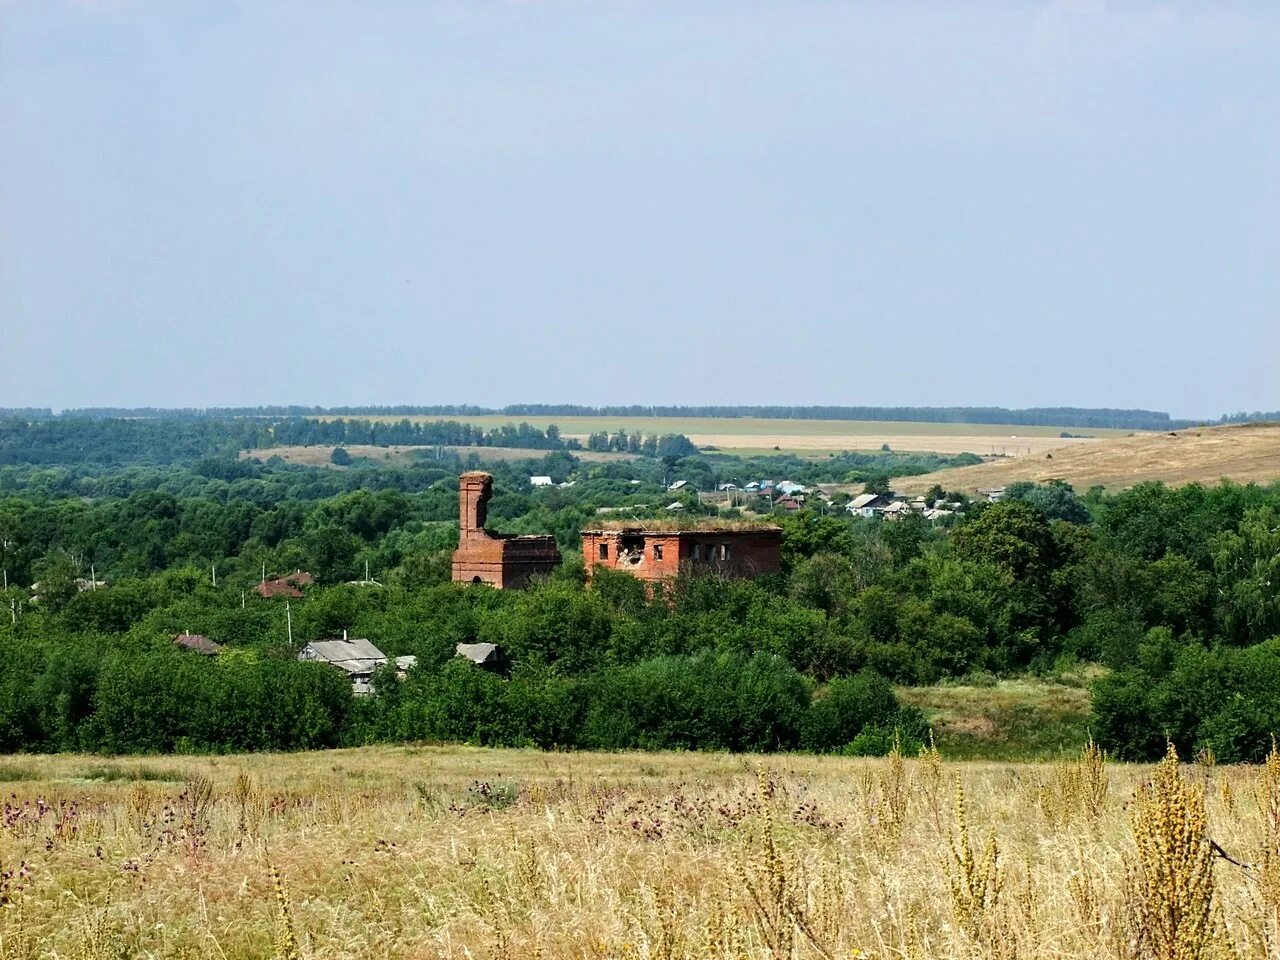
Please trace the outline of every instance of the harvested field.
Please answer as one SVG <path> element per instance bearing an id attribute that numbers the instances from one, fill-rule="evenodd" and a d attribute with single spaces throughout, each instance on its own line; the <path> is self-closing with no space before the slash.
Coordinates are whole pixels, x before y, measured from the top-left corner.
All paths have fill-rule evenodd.
<path id="1" fill-rule="evenodd" d="M 0 956 L 122 958 L 126 957 L 321 960 L 359 958 L 711 960 L 1138 957 L 1270 958 L 1277 931 L 1274 888 L 1209 852 L 1209 837 L 1242 863 L 1271 862 L 1278 833 L 1267 812 L 1280 806 L 1280 768 L 1165 766 L 1148 801 L 1152 768 L 1105 764 L 1089 755 L 1062 765 L 963 763 L 938 758 L 877 760 L 709 754 L 564 754 L 466 748 L 390 747 L 294 755 L 111 759 L 81 756 L 0 758 L 0 790 L 8 799 L 0 825 L 0 902 Z M 1162 937 L 1204 939 L 1202 951 L 1130 954 L 1126 946 Z"/>
<path id="2" fill-rule="evenodd" d="M 799 435 L 777 434 L 746 435 L 740 434 L 695 433 L 688 436 L 699 447 L 713 446 L 722 451 L 747 455 L 786 452 L 806 456 L 845 451 L 875 451 L 887 444 L 894 451 L 953 455 L 967 452 L 983 456 L 1024 457 L 1034 456 L 1069 445 L 1088 445 L 1099 442 L 1093 439 L 1011 435 L 1002 436 L 971 434 L 805 434 Z"/>
<path id="3" fill-rule="evenodd" d="M 428 446 L 406 445 L 378 446 L 357 444 L 344 447 L 353 458 L 367 458 L 374 461 L 401 465 L 417 461 L 417 452 L 441 450 L 465 458 L 474 453 L 486 461 L 540 459 L 552 451 L 542 449 L 468 446 Z M 332 464 L 330 459 L 335 446 L 310 445 L 306 446 L 280 446 L 241 451 L 240 458 L 255 458 L 264 461 L 275 456 L 288 463 L 307 466 L 343 469 Z M 574 455 L 584 460 L 595 462 L 634 459 L 630 454 L 574 451 Z"/>
<path id="4" fill-rule="evenodd" d="M 1167 433 L 1141 433 L 1052 451 L 1052 457 L 1041 456 L 949 469 L 897 481 L 894 485 L 905 492 L 920 492 L 939 482 L 944 488 L 969 491 L 1002 486 L 1017 480 L 1063 479 L 1082 492 L 1097 484 L 1114 490 L 1157 479 L 1174 486 L 1193 482 L 1215 483 L 1225 478 L 1240 482 L 1268 483 L 1280 479 L 1280 424 L 1245 424 L 1233 426 L 1191 429 Z"/>

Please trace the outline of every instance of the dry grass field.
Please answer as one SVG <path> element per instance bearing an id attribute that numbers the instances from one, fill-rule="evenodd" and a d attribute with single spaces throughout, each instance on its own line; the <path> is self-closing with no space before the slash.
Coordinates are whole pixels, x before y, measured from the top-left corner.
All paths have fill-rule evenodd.
<path id="1" fill-rule="evenodd" d="M 832 958 L 1143 958 L 1276 957 L 1280 902 L 1280 757 L 1266 768 L 1164 765 L 1158 768 L 1105 765 L 1094 752 L 1055 766 L 958 763 L 933 755 L 881 760 L 713 755 L 593 755 L 419 747 L 276 756 L 110 759 L 69 756 L 0 758 L 0 958 L 44 958 L 610 958 L 637 960 Z M 1243 865 L 1216 856 L 1210 839 Z"/>
<path id="2" fill-rule="evenodd" d="M 1017 480 L 1064 479 L 1081 492 L 1096 484 L 1117 490 L 1147 480 L 1160 480 L 1175 486 L 1192 482 L 1213 483 L 1225 478 L 1241 482 L 1269 482 L 1280 479 L 1280 424 L 1263 423 L 1156 433 L 1141 433 L 1052 451 L 1052 457 L 1039 456 L 944 470 L 895 482 L 895 486 L 907 492 L 921 492 L 938 482 L 948 489 L 972 490 L 1002 486 Z"/>
<path id="3" fill-rule="evenodd" d="M 1088 434 L 1089 438 L 1061 439 L 1062 427 L 1039 427 L 990 424 L 785 419 L 662 417 L 543 417 L 465 416 L 447 418 L 491 428 L 521 420 L 541 429 L 554 423 L 565 438 L 574 437 L 584 441 L 593 432 L 657 434 L 682 433 L 698 446 L 714 446 L 726 452 L 747 454 L 781 452 L 811 455 L 849 450 L 876 450 L 886 443 L 893 449 L 904 451 L 1016 456 L 1035 455 L 1067 445 L 1088 444 L 1095 438 L 1127 435 L 1128 431 L 1071 429 L 1071 433 Z M 398 420 L 394 416 L 351 419 Z M 434 420 L 443 418 L 419 417 L 410 420 Z"/>

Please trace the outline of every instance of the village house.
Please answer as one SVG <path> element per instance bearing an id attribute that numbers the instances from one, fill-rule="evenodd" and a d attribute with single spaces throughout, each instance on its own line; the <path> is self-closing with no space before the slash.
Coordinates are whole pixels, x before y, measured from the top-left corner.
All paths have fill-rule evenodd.
<path id="1" fill-rule="evenodd" d="M 896 500 L 883 507 L 880 511 L 881 516 L 887 520 L 898 520 L 912 512 L 910 505 L 904 501 Z"/>
<path id="2" fill-rule="evenodd" d="M 76 578 L 73 582 L 77 592 L 91 591 L 107 587 L 109 583 L 104 579 L 96 578 L 96 574 L 89 578 Z M 37 581 L 31 584 L 30 588 L 31 596 L 30 602 L 37 605 L 40 601 L 40 595 L 42 588 L 41 582 Z"/>
<path id="3" fill-rule="evenodd" d="M 180 648 L 205 656 L 216 656 L 224 647 L 202 635 L 191 634 L 187 631 L 174 637 L 173 642 Z"/>
<path id="4" fill-rule="evenodd" d="M 463 474 L 459 479 L 459 546 L 452 557 L 452 580 L 461 583 L 487 583 L 500 589 L 523 588 L 534 577 L 548 575 L 560 562 L 560 555 L 553 536 L 523 536 L 493 534 L 486 530 L 487 505 L 492 495 L 493 477 L 487 473 L 474 471 Z"/>
<path id="5" fill-rule="evenodd" d="M 303 594 L 301 588 L 314 583 L 314 578 L 310 573 L 298 570 L 286 576 L 269 580 L 265 580 L 254 587 L 254 591 L 264 598 L 283 596 L 294 599 L 301 598 Z"/>
<path id="6" fill-rule="evenodd" d="M 508 671 L 509 665 L 504 651 L 500 646 L 492 643 L 483 642 L 481 643 L 457 643 L 455 650 L 456 655 L 468 660 L 478 667 L 495 673 L 504 674 Z"/>
<path id="7" fill-rule="evenodd" d="M 880 494 L 870 493 L 863 493 L 852 500 L 847 504 L 845 509 L 849 514 L 869 518 L 874 517 L 878 511 L 889 504 L 888 498 Z"/>
<path id="8" fill-rule="evenodd" d="M 553 485 L 552 477 L 543 475 L 538 476 L 530 476 L 529 480 L 531 487 L 549 487 Z"/>
<path id="9" fill-rule="evenodd" d="M 731 578 L 745 578 L 777 572 L 781 569 L 781 529 L 771 524 L 661 521 L 645 521 L 641 524 L 633 521 L 609 523 L 595 529 L 582 531 L 583 552 L 589 578 L 600 568 L 622 570 L 646 581 L 667 580 L 683 574 L 708 573 Z"/>
<path id="10" fill-rule="evenodd" d="M 312 641 L 303 647 L 296 658 L 302 662 L 322 662 L 345 672 L 351 680 L 353 693 L 357 695 L 366 695 L 372 691 L 371 680 L 377 669 L 388 662 L 387 656 L 366 638 L 348 639 L 345 631 L 342 639 Z M 414 656 L 395 657 L 397 677 L 402 678 L 417 662 Z"/>

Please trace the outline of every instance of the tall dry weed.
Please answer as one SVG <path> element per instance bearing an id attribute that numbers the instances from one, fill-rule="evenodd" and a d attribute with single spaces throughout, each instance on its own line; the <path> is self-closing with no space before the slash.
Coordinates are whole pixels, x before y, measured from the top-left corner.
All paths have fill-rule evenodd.
<path id="1" fill-rule="evenodd" d="M 778 843 L 774 805 L 775 784 L 763 770 L 758 773 L 757 798 L 760 814 L 754 851 L 742 864 L 740 878 L 748 906 L 748 910 L 768 954 L 774 960 L 791 960 L 801 939 L 823 958 L 834 958 L 833 945 L 827 938 L 829 934 L 815 919 L 806 902 L 804 877 L 795 859 L 784 855 Z"/>
<path id="2" fill-rule="evenodd" d="M 971 842 L 966 797 L 962 781 L 957 777 L 955 781 L 955 827 L 949 843 L 949 858 L 942 862 L 947 877 L 953 915 L 957 926 L 975 941 L 988 932 L 992 916 L 999 902 L 1004 882 L 998 843 L 993 829 L 989 834 L 986 842 L 979 852 Z"/>
<path id="3" fill-rule="evenodd" d="M 267 867 L 274 896 L 275 936 L 272 960 L 301 960 L 301 952 L 293 916 L 292 903 L 286 882 L 274 863 L 268 863 Z"/>
<path id="4" fill-rule="evenodd" d="M 1170 744 L 1165 760 L 1157 766 L 1149 783 L 1141 786 L 1135 798 L 1132 828 L 1135 851 L 1127 862 L 1126 903 L 1133 953 L 1138 960 L 1198 960 L 1211 956 L 1218 945 L 1214 920 L 1214 856 L 1208 836 L 1203 791 L 1182 776 L 1175 748 Z"/>
<path id="5" fill-rule="evenodd" d="M 1038 790 L 1038 802 L 1042 814 L 1049 823 L 1056 825 L 1066 825 L 1079 820 L 1096 825 L 1102 816 L 1109 790 L 1109 778 L 1106 772 L 1105 755 L 1091 737 L 1078 757 L 1058 764 Z"/>

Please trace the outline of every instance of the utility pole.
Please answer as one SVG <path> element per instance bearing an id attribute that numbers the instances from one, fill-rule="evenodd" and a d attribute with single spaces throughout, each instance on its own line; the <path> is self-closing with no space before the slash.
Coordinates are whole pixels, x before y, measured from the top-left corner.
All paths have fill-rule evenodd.
<path id="1" fill-rule="evenodd" d="M 212 585 L 215 589 L 217 587 L 216 564 L 211 565 L 212 575 Z"/>
<path id="2" fill-rule="evenodd" d="M 286 600 L 287 635 L 289 645 L 292 646 L 292 633 L 291 612 L 288 600 Z"/>
<path id="3" fill-rule="evenodd" d="M 245 608 L 245 591 L 242 590 L 242 610 L 246 609 Z"/>
<path id="4" fill-rule="evenodd" d="M 17 619 L 16 606 L 16 602 L 15 598 L 10 600 L 11 619 L 13 624 L 16 625 Z"/>

